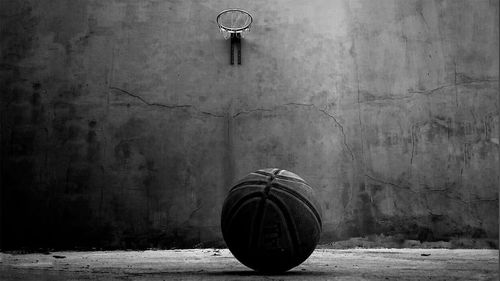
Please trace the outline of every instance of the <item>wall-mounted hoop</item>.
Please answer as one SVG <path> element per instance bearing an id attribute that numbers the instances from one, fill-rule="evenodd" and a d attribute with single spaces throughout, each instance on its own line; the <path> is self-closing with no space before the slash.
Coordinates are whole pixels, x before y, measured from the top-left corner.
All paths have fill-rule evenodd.
<path id="1" fill-rule="evenodd" d="M 253 20 L 252 16 L 247 11 L 240 9 L 227 9 L 220 12 L 217 17 L 217 23 L 221 32 L 222 32 L 225 39 L 231 38 L 231 34 L 238 33 L 241 38 L 241 33 L 249 31 Z"/>
<path id="2" fill-rule="evenodd" d="M 249 31 L 253 20 L 252 16 L 248 12 L 241 9 L 227 9 L 220 12 L 217 17 L 217 23 L 220 31 L 225 39 L 231 38 L 231 44 L 230 63 L 234 65 L 234 48 L 237 47 L 238 60 L 238 64 L 241 64 L 241 39 L 244 33 Z"/>

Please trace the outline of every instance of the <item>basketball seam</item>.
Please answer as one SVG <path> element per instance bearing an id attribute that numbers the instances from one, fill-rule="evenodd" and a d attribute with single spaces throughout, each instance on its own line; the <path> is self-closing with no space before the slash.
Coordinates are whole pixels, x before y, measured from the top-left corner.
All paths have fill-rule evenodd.
<path id="1" fill-rule="evenodd" d="M 260 171 L 257 171 L 253 172 L 253 173 L 265 176 L 271 176 L 272 174 L 273 173 L 269 173 L 262 171 L 258 170 Z"/>
<path id="2" fill-rule="evenodd" d="M 267 184 L 267 181 L 261 180 L 250 180 L 238 184 L 234 186 L 234 187 L 230 189 L 229 193 L 232 192 L 237 189 L 248 186 L 252 185 L 259 186 L 266 184 Z"/>
<path id="3" fill-rule="evenodd" d="M 254 247 L 259 246 L 254 244 L 260 241 L 260 234 L 262 227 L 263 223 L 263 219 L 266 207 L 266 202 L 267 198 L 262 195 L 262 197 L 259 203 L 259 205 L 254 217 L 253 220 L 252 224 L 250 228 L 251 238 L 250 238 L 248 247 L 251 249 Z"/>
<path id="4" fill-rule="evenodd" d="M 270 201 L 274 203 L 282 214 L 285 219 L 285 222 L 287 226 L 291 228 L 291 230 L 286 232 L 290 234 L 291 241 L 293 246 L 292 251 L 292 256 L 296 251 L 296 249 L 299 249 L 299 241 L 297 229 L 295 224 L 290 215 L 290 212 L 286 205 L 282 200 L 277 197 L 273 195 L 269 196 Z"/>
<path id="5" fill-rule="evenodd" d="M 286 192 L 296 197 L 306 205 L 312 212 L 316 218 L 320 226 L 320 231 L 322 228 L 322 223 L 321 218 L 318 212 L 314 206 L 303 196 L 299 193 L 285 186 L 281 185 L 278 183 L 274 183 L 273 186 L 274 187 L 278 189 Z"/>
<path id="6" fill-rule="evenodd" d="M 276 177 L 279 179 L 289 180 L 292 181 L 302 183 L 307 185 L 307 183 L 303 180 L 295 178 L 282 175 L 277 175 Z"/>
<path id="7" fill-rule="evenodd" d="M 225 222 L 227 218 L 228 226 L 230 221 L 231 222 L 238 212 L 241 206 L 247 201 L 252 198 L 261 196 L 261 192 L 257 191 L 256 191 L 242 197 L 228 210 L 221 216 L 221 225 L 224 230 Z"/>
<path id="8" fill-rule="evenodd" d="M 251 229 L 255 228 L 256 224 L 258 224 L 258 228 L 257 226 L 258 231 L 256 237 L 254 235 L 251 237 L 256 239 L 251 239 L 249 243 L 249 247 L 256 246 L 255 244 L 254 246 L 255 241 L 259 242 L 261 241 L 261 237 L 264 219 L 264 218 L 267 202 L 266 202 L 275 179 L 275 175 L 279 173 L 282 170 L 278 169 L 272 173 L 269 177 L 267 181 L 266 186 L 263 192 L 261 201 L 257 210 Z M 251 232 L 255 234 L 255 231 Z"/>

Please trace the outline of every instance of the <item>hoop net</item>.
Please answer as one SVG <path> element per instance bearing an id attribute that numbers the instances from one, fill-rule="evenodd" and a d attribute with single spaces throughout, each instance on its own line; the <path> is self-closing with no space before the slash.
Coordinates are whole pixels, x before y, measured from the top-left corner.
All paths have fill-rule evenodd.
<path id="1" fill-rule="evenodd" d="M 231 34 L 237 34 L 242 38 L 244 38 L 246 33 L 247 33 L 251 30 L 250 29 L 246 29 L 241 31 L 235 32 L 228 31 L 222 28 L 220 28 L 220 32 L 222 35 L 224 39 L 229 39 L 231 36 Z"/>
<path id="2" fill-rule="evenodd" d="M 217 17 L 217 21 L 220 31 L 225 39 L 231 38 L 231 34 L 239 34 L 239 36 L 243 37 L 244 33 L 250 31 L 250 26 L 253 20 L 251 15 L 247 12 L 243 10 L 237 9 L 229 9 L 221 12 Z"/>

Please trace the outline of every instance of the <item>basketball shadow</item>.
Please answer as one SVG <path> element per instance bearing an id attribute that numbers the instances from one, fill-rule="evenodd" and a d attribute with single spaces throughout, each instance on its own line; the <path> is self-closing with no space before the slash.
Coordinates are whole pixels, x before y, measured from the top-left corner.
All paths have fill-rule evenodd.
<path id="1" fill-rule="evenodd" d="M 279 273 L 272 273 L 266 274 L 250 270 L 239 270 L 237 271 L 228 271 L 212 272 L 206 273 L 207 275 L 220 276 L 273 276 L 277 277 L 278 276 L 303 276 L 304 278 L 308 276 L 318 276 L 331 275 L 332 273 L 331 272 L 317 271 L 307 271 L 309 270 L 301 271 L 290 271 Z"/>

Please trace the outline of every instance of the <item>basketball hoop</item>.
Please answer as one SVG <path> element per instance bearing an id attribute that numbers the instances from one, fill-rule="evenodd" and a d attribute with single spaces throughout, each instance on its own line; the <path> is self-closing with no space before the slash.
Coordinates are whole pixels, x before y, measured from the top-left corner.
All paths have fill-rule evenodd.
<path id="1" fill-rule="evenodd" d="M 220 31 L 225 39 L 231 39 L 231 51 L 230 58 L 231 64 L 234 64 L 234 47 L 236 46 L 238 53 L 238 64 L 241 64 L 241 38 L 244 38 L 243 34 L 250 31 L 250 27 L 252 23 L 253 19 L 251 15 L 247 12 L 243 10 L 239 9 L 227 9 L 219 13 L 217 17 L 217 23 Z"/>
<path id="2" fill-rule="evenodd" d="M 251 15 L 248 12 L 241 9 L 227 9 L 219 13 L 217 17 L 217 23 L 222 34 L 225 39 L 231 38 L 231 34 L 237 34 L 237 37 L 242 37 L 243 33 L 250 31 L 250 29 L 253 19 Z"/>

